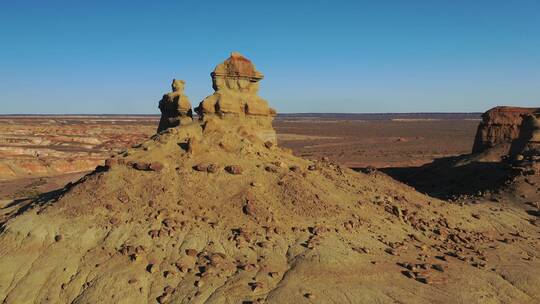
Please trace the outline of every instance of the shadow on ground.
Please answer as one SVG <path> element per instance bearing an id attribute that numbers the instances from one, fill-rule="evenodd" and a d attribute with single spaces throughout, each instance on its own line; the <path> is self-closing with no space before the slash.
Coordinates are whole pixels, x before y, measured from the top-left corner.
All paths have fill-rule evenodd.
<path id="1" fill-rule="evenodd" d="M 408 167 L 382 168 L 378 170 L 385 173 L 393 178 L 414 188 L 418 191 L 437 198 L 446 200 L 460 198 L 458 197 L 481 195 L 499 188 L 506 182 L 511 175 L 512 169 L 508 164 L 499 162 L 485 162 L 467 161 L 468 154 L 464 156 L 450 157 L 437 159 L 431 163 L 417 167 Z M 361 171 L 370 170 L 365 168 L 353 168 L 354 170 Z"/>
<path id="2" fill-rule="evenodd" d="M 30 197 L 27 197 L 14 200 L 8 204 L 0 208 L 0 234 L 5 229 L 5 225 L 8 220 L 22 214 L 30 209 L 43 206 L 49 203 L 53 203 L 71 188 L 76 185 L 82 182 L 91 175 L 106 171 L 106 167 L 98 166 L 94 171 L 84 176 L 74 183 L 69 183 L 64 187 Z"/>
<path id="3" fill-rule="evenodd" d="M 63 188 L 40 194 L 33 198 L 27 198 L 17 199 L 10 203 L 0 209 L 1 214 L 0 219 L 0 233 L 4 230 L 6 222 L 10 219 L 19 215 L 35 207 L 43 206 L 47 203 L 52 201 L 62 195 L 67 189 Z M 3 211 L 7 211 L 7 213 L 2 212 Z"/>

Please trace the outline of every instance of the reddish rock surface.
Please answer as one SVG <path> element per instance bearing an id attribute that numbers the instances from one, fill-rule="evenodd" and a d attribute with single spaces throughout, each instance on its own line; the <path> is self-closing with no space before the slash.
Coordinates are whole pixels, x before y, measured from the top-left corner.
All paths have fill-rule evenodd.
<path id="1" fill-rule="evenodd" d="M 111 115 L 77 116 L 0 116 L 0 181 L 27 178 L 48 177 L 74 173 L 91 171 L 111 155 L 136 143 L 154 134 L 157 123 L 157 116 L 126 116 Z"/>
<path id="2" fill-rule="evenodd" d="M 499 106 L 489 110 L 482 115 L 482 121 L 479 126 L 477 131 L 472 153 L 478 153 L 483 152 L 490 148 L 492 148 L 501 144 L 507 144 L 509 153 L 510 145 L 515 139 L 520 138 L 521 127 L 525 119 L 532 114 L 540 113 L 540 108 L 529 108 L 513 107 Z"/>

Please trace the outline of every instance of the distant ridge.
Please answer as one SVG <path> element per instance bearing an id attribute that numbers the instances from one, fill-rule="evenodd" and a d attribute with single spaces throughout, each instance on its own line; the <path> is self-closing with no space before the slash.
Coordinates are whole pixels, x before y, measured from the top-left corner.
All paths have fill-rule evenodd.
<path id="1" fill-rule="evenodd" d="M 481 119 L 481 112 L 420 112 L 418 113 L 281 113 L 277 115 L 277 119 L 289 119 L 293 118 L 300 119 L 321 119 L 325 120 L 329 119 L 364 120 L 381 120 L 404 119 L 426 119 L 449 120 L 474 119 Z M 159 119 L 159 114 L 0 114 L 0 118 L 50 117 L 56 118 L 60 117 L 69 118 L 92 118 L 94 117 L 109 118 L 132 117 L 143 118 Z"/>
<path id="2" fill-rule="evenodd" d="M 434 113 L 296 113 L 278 114 L 278 119 L 283 118 L 303 118 L 312 119 L 316 118 L 321 119 L 336 119 L 359 120 L 381 120 L 404 119 L 426 119 L 449 120 L 474 119 L 480 119 L 482 113 L 478 112 L 468 113 L 450 113 L 436 112 Z"/>

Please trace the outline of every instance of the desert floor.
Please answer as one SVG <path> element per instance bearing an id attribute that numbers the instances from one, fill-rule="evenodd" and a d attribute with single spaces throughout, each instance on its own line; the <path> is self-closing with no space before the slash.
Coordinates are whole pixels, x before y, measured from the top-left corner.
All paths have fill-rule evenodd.
<path id="1" fill-rule="evenodd" d="M 392 168 L 414 168 L 438 158 L 470 152 L 477 126 L 480 120 L 478 113 L 466 114 L 287 114 L 278 116 L 274 123 L 280 146 L 292 149 L 295 155 L 310 159 L 319 159 L 323 157 L 352 168 L 364 168 L 369 167 L 386 168 L 391 172 Z M 0 199 L 5 203 L 14 199 L 29 197 L 59 188 L 69 182 L 74 181 L 103 163 L 109 156 L 133 145 L 154 134 L 159 117 L 155 116 L 0 116 Z"/>
<path id="2" fill-rule="evenodd" d="M 277 116 L 274 124 L 282 150 L 261 142 L 245 141 L 234 124 L 204 133 L 198 123 L 172 129 L 154 136 L 158 120 L 156 116 L 5 116 L 0 118 L 0 221 L 3 225 L 0 271 L 0 297 L 7 303 L 53 302 L 58 303 L 113 303 L 119 298 L 134 303 L 314 303 L 539 303 L 538 251 L 540 176 L 532 169 L 520 169 L 503 162 L 477 162 L 470 154 L 480 114 L 325 114 Z M 125 151 L 91 174 L 87 174 L 119 151 Z M 202 140 L 193 140 L 198 131 Z"/>

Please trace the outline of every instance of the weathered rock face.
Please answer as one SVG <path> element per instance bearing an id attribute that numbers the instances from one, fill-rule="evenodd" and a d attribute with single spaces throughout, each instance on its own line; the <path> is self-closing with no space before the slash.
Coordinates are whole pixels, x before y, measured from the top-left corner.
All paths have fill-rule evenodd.
<path id="1" fill-rule="evenodd" d="M 482 116 L 482 121 L 479 126 L 476 135 L 475 141 L 473 147 L 473 153 L 480 153 L 499 145 L 507 145 L 507 152 L 511 154 L 511 146 L 514 141 L 520 138 L 526 137 L 527 130 L 523 130 L 522 125 L 527 117 L 535 113 L 540 113 L 540 108 L 499 107 L 495 107 L 486 112 Z"/>
<path id="2" fill-rule="evenodd" d="M 256 69 L 252 62 L 238 53 L 233 52 L 229 58 L 217 66 L 211 74 L 213 84 L 214 94 L 205 98 L 195 110 L 204 122 L 212 121 L 218 119 L 232 121 L 241 122 L 245 125 L 251 125 L 255 131 L 255 135 L 262 140 L 276 142 L 276 136 L 271 124 L 276 111 L 268 106 L 267 101 L 257 95 L 259 88 L 259 81 L 263 78 L 263 74 Z"/>
<path id="3" fill-rule="evenodd" d="M 535 115 L 536 116 L 531 116 L 532 130 L 531 138 L 530 141 L 536 142 L 540 142 L 540 122 L 539 117 Z"/>
<path id="4" fill-rule="evenodd" d="M 158 128 L 158 132 L 162 131 L 168 128 L 174 127 L 191 122 L 192 122 L 192 113 L 191 104 L 188 98 L 184 93 L 185 81 L 173 79 L 172 86 L 172 92 L 164 95 L 158 104 L 162 114 Z"/>
<path id="5" fill-rule="evenodd" d="M 523 144 L 523 148 L 520 154 L 524 156 L 526 160 L 536 161 L 540 161 L 540 119 L 535 115 L 529 115 L 526 119 L 522 126 L 522 134 L 521 136 L 525 139 Z"/>

